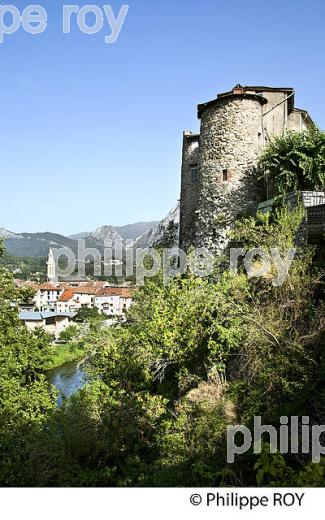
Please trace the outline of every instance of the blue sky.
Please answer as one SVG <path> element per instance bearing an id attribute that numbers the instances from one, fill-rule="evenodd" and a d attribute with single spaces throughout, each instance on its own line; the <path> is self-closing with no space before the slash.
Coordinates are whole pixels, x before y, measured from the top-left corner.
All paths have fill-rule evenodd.
<path id="1" fill-rule="evenodd" d="M 16 232 L 50 231 L 66 234 L 93 229 L 102 224 L 120 225 L 142 220 L 157 220 L 163 218 L 179 197 L 182 133 L 183 129 L 198 130 L 196 104 L 214 98 L 217 92 L 230 89 L 237 83 L 296 87 L 296 106 L 307 109 L 319 125 L 325 128 L 324 80 L 325 34 L 325 2 L 321 0 L 275 0 L 271 2 L 227 0 L 128 0 L 130 8 L 117 43 L 110 45 L 104 43 L 104 36 L 109 34 L 108 24 L 96 35 L 83 35 L 72 20 L 72 34 L 62 35 L 62 5 L 69 2 L 37 0 L 48 12 L 48 28 L 42 35 L 32 36 L 20 29 L 17 33 L 7 36 L 0 46 L 1 84 L 0 106 L 1 180 L 0 225 Z M 123 2 L 96 0 L 98 7 L 110 3 L 117 14 Z M 14 0 L 9 2 L 22 9 L 31 2 Z M 82 6 L 96 2 L 74 0 L 74 4 Z"/>

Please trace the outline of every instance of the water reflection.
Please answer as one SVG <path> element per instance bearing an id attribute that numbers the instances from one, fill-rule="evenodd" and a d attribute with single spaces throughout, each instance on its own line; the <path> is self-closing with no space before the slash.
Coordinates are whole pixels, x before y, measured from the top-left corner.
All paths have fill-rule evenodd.
<path id="1" fill-rule="evenodd" d="M 60 393 L 58 403 L 61 406 L 63 397 L 68 397 L 80 389 L 85 385 L 86 381 L 86 376 L 85 372 L 83 368 L 83 364 L 79 361 L 73 361 L 49 371 L 47 375 L 49 382 L 55 386 Z"/>

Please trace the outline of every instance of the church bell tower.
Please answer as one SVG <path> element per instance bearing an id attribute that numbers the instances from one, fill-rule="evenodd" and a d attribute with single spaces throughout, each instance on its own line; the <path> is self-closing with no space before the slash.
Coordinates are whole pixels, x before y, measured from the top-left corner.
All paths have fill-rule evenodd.
<path id="1" fill-rule="evenodd" d="M 56 263 L 52 247 L 50 247 L 49 252 L 47 263 L 47 276 L 48 282 L 53 283 L 58 281 L 58 278 L 56 272 Z"/>

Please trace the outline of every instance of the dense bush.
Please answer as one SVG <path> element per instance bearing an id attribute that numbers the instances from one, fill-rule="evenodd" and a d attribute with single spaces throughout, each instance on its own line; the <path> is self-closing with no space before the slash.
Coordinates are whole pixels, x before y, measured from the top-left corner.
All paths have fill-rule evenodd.
<path id="1" fill-rule="evenodd" d="M 309 130 L 301 133 L 290 131 L 282 135 L 273 137 L 262 154 L 259 163 L 259 168 L 262 178 L 266 179 L 271 186 L 275 196 L 282 195 L 291 192 L 309 190 L 313 191 L 318 190 L 324 190 L 325 184 L 325 132 L 322 131 L 315 127 L 311 127 Z"/>

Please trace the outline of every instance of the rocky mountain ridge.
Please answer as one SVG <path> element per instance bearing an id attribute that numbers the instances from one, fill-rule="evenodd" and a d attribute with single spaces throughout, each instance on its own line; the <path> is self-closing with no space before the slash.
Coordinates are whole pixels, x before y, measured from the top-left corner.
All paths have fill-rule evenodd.
<path id="1" fill-rule="evenodd" d="M 84 239 L 86 248 L 96 248 L 102 253 L 104 249 L 105 243 L 110 240 L 114 243 L 117 240 L 122 240 L 125 247 L 143 247 L 141 248 L 151 247 L 165 239 L 172 232 L 177 237 L 179 216 L 179 207 L 178 205 L 160 222 L 140 222 L 118 227 L 107 225 L 102 226 L 91 232 L 84 232 L 69 236 L 65 236 L 58 234 L 49 232 L 39 233 L 15 233 L 4 228 L 0 228 L 0 236 L 4 241 L 7 253 L 13 256 L 22 257 L 43 257 L 47 256 L 50 245 L 54 248 L 69 248 L 75 253 L 77 253 L 78 247 L 78 239 Z"/>

